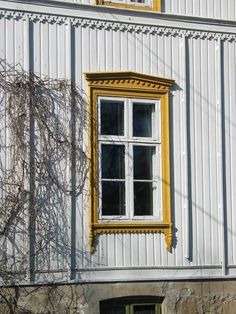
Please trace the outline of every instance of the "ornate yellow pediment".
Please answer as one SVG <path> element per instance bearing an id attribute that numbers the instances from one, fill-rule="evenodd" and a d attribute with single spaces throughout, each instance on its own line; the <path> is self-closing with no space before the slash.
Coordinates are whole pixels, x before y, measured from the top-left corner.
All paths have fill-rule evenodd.
<path id="1" fill-rule="evenodd" d="M 133 72 L 125 71 L 119 72 L 95 72 L 85 73 L 85 77 L 90 87 L 109 88 L 131 90 L 148 91 L 157 92 L 157 91 L 165 93 L 169 91 L 170 87 L 173 85 L 174 81 L 169 79 Z"/>

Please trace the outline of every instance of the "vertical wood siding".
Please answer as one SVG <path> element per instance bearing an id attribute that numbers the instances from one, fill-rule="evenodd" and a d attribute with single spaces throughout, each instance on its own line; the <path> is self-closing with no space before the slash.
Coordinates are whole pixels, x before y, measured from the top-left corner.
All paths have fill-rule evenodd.
<path id="1" fill-rule="evenodd" d="M 236 4 L 234 0 L 162 0 L 162 12 L 169 14 L 175 14 L 191 16 L 212 18 L 223 19 L 236 20 Z M 62 0 L 60 1 L 69 2 L 83 4 L 87 4 L 94 5 L 94 0 Z M 50 0 L 53 1 L 55 0 Z"/>
<path id="2" fill-rule="evenodd" d="M 215 18 L 235 20 L 236 14 L 236 6 L 234 0 L 207 0 L 209 1 L 201 0 L 179 0 L 181 1 L 175 0 L 164 0 L 164 9 L 163 7 L 165 13 L 176 14 L 186 15 L 191 16 L 199 16 L 204 17 Z"/>
<path id="3" fill-rule="evenodd" d="M 222 211 L 225 203 L 227 205 L 225 226 L 227 230 L 228 263 L 236 265 L 236 252 L 235 248 L 236 234 L 235 216 L 236 196 L 235 160 L 236 156 L 236 111 L 235 107 L 236 97 L 235 87 L 236 53 L 235 43 L 228 41 L 221 43 L 217 40 L 149 33 L 116 30 L 109 28 L 99 28 L 79 25 L 33 22 L 23 20 L 5 19 L 1 17 L 0 24 L 2 37 L 0 43 L 0 58 L 10 64 L 21 64 L 27 71 L 31 61 L 35 72 L 55 78 L 74 78 L 76 83 L 81 86 L 86 95 L 87 86 L 82 73 L 92 71 L 110 71 L 129 70 L 174 79 L 176 84 L 171 96 L 171 123 L 170 128 L 171 140 L 172 196 L 174 231 L 174 246 L 172 254 L 167 252 L 163 235 L 157 234 L 147 234 L 99 235 L 95 253 L 91 256 L 88 252 L 88 195 L 86 186 L 83 194 L 77 199 L 76 220 L 76 255 L 77 267 L 101 267 L 158 266 L 220 265 L 222 260 Z M 210 11 L 210 0 L 207 6 L 191 6 L 189 1 L 178 5 L 173 2 L 171 6 L 166 3 L 166 11 L 175 11 L 179 13 L 193 14 L 193 10 L 203 15 Z M 38 257 L 38 267 L 57 269 L 69 267 L 69 256 L 59 256 L 53 248 L 48 248 L 51 263 L 42 266 Z M 64 207 L 68 209 L 68 220 L 71 212 L 71 199 L 69 197 L 62 202 Z M 226 176 L 225 196 L 223 176 Z M 3 150 L 1 154 L 2 161 L 6 157 Z M 219 12 L 215 9 L 216 17 Z M 222 133 L 222 121 L 224 130 Z"/>

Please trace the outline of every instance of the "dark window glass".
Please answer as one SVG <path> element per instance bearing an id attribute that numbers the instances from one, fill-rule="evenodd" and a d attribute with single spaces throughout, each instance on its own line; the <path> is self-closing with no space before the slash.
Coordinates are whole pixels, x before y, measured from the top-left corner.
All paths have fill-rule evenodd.
<path id="1" fill-rule="evenodd" d="M 151 182 L 134 182 L 134 215 L 136 216 L 149 215 L 153 215 L 153 183 Z"/>
<path id="2" fill-rule="evenodd" d="M 152 137 L 152 113 L 154 110 L 154 104 L 142 104 L 134 103 L 133 106 L 133 136 L 138 137 Z"/>
<path id="3" fill-rule="evenodd" d="M 134 312 L 132 313 L 137 314 L 155 314 L 155 305 L 137 305 L 135 306 L 134 307 Z"/>
<path id="4" fill-rule="evenodd" d="M 101 103 L 101 135 L 124 135 L 124 103 L 120 101 L 106 100 L 102 100 Z"/>
<path id="5" fill-rule="evenodd" d="M 133 148 L 134 168 L 134 180 L 152 180 L 153 176 L 153 162 L 152 162 L 154 151 L 155 153 L 155 149 L 154 147 L 146 146 L 134 146 Z"/>
<path id="6" fill-rule="evenodd" d="M 125 306 L 115 306 L 107 308 L 102 309 L 102 310 L 101 314 L 126 314 L 126 310 Z"/>
<path id="7" fill-rule="evenodd" d="M 123 179 L 125 176 L 125 160 L 124 162 L 125 154 L 125 149 L 124 145 L 102 145 L 102 178 L 117 179 Z"/>
<path id="8" fill-rule="evenodd" d="M 145 0 L 130 0 L 130 2 L 135 3 L 145 3 Z"/>
<path id="9" fill-rule="evenodd" d="M 102 215 L 125 215 L 125 182 L 103 181 L 102 184 Z"/>

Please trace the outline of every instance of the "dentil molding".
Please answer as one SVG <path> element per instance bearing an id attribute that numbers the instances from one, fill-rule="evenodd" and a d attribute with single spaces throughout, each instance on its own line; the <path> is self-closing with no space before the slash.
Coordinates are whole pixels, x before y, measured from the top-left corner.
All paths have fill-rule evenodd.
<path id="1" fill-rule="evenodd" d="M 135 23 L 117 22 L 96 19 L 92 19 L 77 17 L 79 18 L 57 15 L 36 13 L 32 12 L 26 12 L 14 10 L 0 10 L 0 19 L 5 19 L 9 20 L 13 19 L 19 21 L 17 20 L 31 21 L 35 23 L 46 23 L 63 25 L 70 25 L 75 27 L 79 27 L 97 29 L 102 29 L 116 31 L 135 33 L 151 34 L 153 35 L 181 37 L 196 38 L 212 40 L 236 41 L 236 34 L 228 33 L 211 32 L 178 28 L 147 25 L 137 24 Z"/>

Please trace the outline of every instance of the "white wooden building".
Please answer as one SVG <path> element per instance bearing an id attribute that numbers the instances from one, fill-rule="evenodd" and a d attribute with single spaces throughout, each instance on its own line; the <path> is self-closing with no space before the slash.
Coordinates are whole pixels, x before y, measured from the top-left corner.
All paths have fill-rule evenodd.
<path id="1" fill-rule="evenodd" d="M 236 276 L 236 162 L 236 66 L 236 2 L 232 0 L 194 0 L 130 1 L 112 0 L 107 2 L 90 0 L 0 0 L 0 61 L 8 66 L 21 66 L 24 70 L 57 79 L 67 79 L 81 87 L 83 96 L 92 115 L 89 120 L 89 132 L 83 143 L 84 147 L 88 147 L 91 165 L 83 193 L 76 198 L 73 194 L 65 197 L 62 202 L 67 211 L 65 234 L 60 235 L 69 241 L 71 250 L 66 254 L 57 253 L 57 239 L 44 253 L 33 256 L 34 276 L 25 276 L 24 283 L 33 278 L 35 284 L 43 281 L 47 273 L 48 281 L 91 284 L 102 283 L 109 285 L 124 282 L 129 292 L 115 292 L 108 298 L 135 295 L 155 296 L 149 289 L 132 293 L 126 285 L 137 282 L 156 284 L 161 281 L 174 282 L 178 280 L 186 283 L 192 280 L 234 280 Z M 97 297 L 98 302 L 109 297 L 104 295 Z M 8 156 L 1 153 L 2 160 L 7 160 Z M 91 307 L 88 313 L 99 313 Z M 47 264 L 41 261 L 47 254 Z M 12 242 L 7 248 L 14 251 Z M 127 313 L 136 313 L 134 309 Z M 5 122 L 1 121 L 2 129 Z"/>

